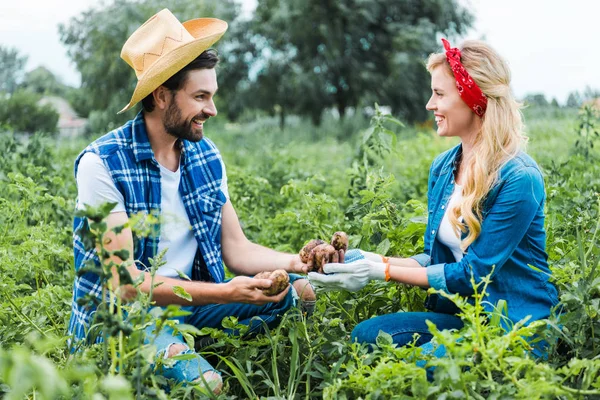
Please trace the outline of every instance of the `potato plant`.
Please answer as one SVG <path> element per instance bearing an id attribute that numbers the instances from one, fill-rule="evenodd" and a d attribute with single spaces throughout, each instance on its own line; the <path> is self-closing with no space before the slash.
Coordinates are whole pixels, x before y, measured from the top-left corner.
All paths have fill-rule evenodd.
<path id="1" fill-rule="evenodd" d="M 72 296 L 73 264 L 71 229 L 75 194 L 72 161 L 88 140 L 60 141 L 35 135 L 25 140 L 3 133 L 0 139 L 0 227 L 0 397 L 8 399 L 168 398 L 181 399 L 209 397 L 197 388 L 177 386 L 152 373 L 152 344 L 143 345 L 143 330 L 151 321 L 160 326 L 169 325 L 193 345 L 196 336 L 211 336 L 215 342 L 199 351 L 223 372 L 225 384 L 221 399 L 258 398 L 319 399 L 450 398 L 594 399 L 600 397 L 600 197 L 600 155 L 596 145 L 583 148 L 574 142 L 600 123 L 585 112 L 579 121 L 576 111 L 529 108 L 524 115 L 531 141 L 528 150 L 544 171 L 547 195 L 546 206 L 547 251 L 555 282 L 560 290 L 560 316 L 530 324 L 518 323 L 507 333 L 498 327 L 502 307 L 493 315 L 484 315 L 481 304 L 485 299 L 485 282 L 474 288 L 475 303 L 452 297 L 462 311 L 463 330 L 449 332 L 430 327 L 437 343 L 446 345 L 448 357 L 434 358 L 413 347 L 395 348 L 384 334 L 373 349 L 350 342 L 350 333 L 359 321 L 386 313 L 422 309 L 423 289 L 375 281 L 359 293 L 337 292 L 319 293 L 314 315 L 308 319 L 298 309 L 288 312 L 279 326 L 257 336 L 244 335 L 247 329 L 234 318 L 223 319 L 221 326 L 240 335 L 229 335 L 221 329 L 198 328 L 174 323 L 171 319 L 185 312 L 178 307 L 148 308 L 151 298 L 141 295 L 130 305 L 107 300 L 101 320 L 106 341 L 70 354 L 66 329 Z M 434 157 L 457 143 L 452 139 L 440 138 L 427 128 L 400 127 L 378 111 L 368 131 L 347 132 L 311 131 L 301 123 L 289 124 L 283 140 L 273 127 L 276 122 L 265 118 L 246 126 L 227 125 L 215 136 L 207 125 L 206 134 L 218 144 L 227 163 L 231 198 L 247 236 L 256 243 L 295 253 L 311 238 L 325 239 L 303 254 L 310 255 L 318 245 L 331 246 L 321 258 L 333 257 L 331 233 L 339 230 L 348 234 L 348 247 L 407 257 L 422 250 L 426 216 L 427 171 Z M 536 359 L 530 354 L 528 340 L 543 336 L 551 345 L 547 359 Z M 330 131 L 338 125 L 334 120 L 324 122 Z M 434 367 L 430 381 L 423 366 Z M 156 257 L 152 269 L 160 265 L 160 257 Z M 334 149 L 325 158 L 322 149 Z M 332 138 L 345 136 L 344 142 Z"/>

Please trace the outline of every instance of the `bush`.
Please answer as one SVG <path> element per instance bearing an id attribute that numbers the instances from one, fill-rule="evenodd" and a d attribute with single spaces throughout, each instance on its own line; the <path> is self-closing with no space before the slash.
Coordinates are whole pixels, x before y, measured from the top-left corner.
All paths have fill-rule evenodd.
<path id="1" fill-rule="evenodd" d="M 56 133 L 59 114 L 50 105 L 40 106 L 38 103 L 40 96 L 25 90 L 21 90 L 14 93 L 8 99 L 0 99 L 0 124 L 15 132 L 32 133 L 39 132 L 52 133 Z"/>

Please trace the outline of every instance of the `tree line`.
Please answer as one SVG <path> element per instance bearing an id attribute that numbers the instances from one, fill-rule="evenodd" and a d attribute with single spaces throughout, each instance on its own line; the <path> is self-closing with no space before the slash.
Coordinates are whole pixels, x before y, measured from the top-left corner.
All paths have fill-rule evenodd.
<path id="1" fill-rule="evenodd" d="M 333 110 L 342 118 L 351 110 L 359 110 L 376 102 L 387 105 L 395 116 L 410 123 L 427 120 L 428 116 L 424 107 L 429 95 L 429 76 L 424 67 L 424 61 L 430 53 L 440 50 L 439 39 L 441 35 L 454 39 L 465 34 L 474 21 L 473 15 L 456 0 L 258 0 L 256 9 L 250 16 L 242 14 L 240 4 L 234 0 L 179 0 L 168 4 L 169 9 L 182 21 L 204 16 L 221 18 L 229 23 L 228 33 L 216 44 L 221 58 L 218 75 L 220 89 L 216 106 L 232 121 L 258 112 L 278 117 L 282 128 L 288 115 L 298 115 L 318 126 L 325 110 Z M 137 81 L 130 67 L 119 58 L 121 48 L 129 35 L 151 16 L 166 6 L 162 0 L 115 0 L 109 4 L 102 4 L 84 12 L 58 27 L 61 40 L 81 76 L 81 87 L 67 88 L 48 70 L 41 67 L 23 76 L 24 59 L 13 49 L 0 48 L 0 92 L 11 93 L 24 89 L 31 93 L 51 93 L 67 98 L 79 115 L 87 119 L 91 131 L 98 133 L 114 128 L 131 118 L 139 107 L 122 115 L 116 114 L 128 101 Z M 542 95 L 534 94 L 525 99 L 527 103 L 538 105 L 550 104 Z M 585 96 L 575 92 L 568 99 L 573 106 L 581 105 Z M 25 98 L 22 94 L 18 104 L 22 104 Z"/>
<path id="2" fill-rule="evenodd" d="M 222 60 L 218 74 L 220 87 L 217 105 L 232 121 L 257 110 L 279 117 L 283 125 L 288 114 L 302 115 L 316 124 L 320 123 L 324 110 L 335 109 L 342 119 L 349 109 L 371 104 L 376 101 L 390 106 L 393 112 L 409 122 L 427 118 L 423 108 L 429 92 L 429 79 L 422 63 L 428 54 L 439 49 L 438 36 L 442 34 L 452 37 L 464 34 L 473 22 L 473 16 L 458 1 L 426 0 L 259 0 L 255 12 L 249 17 L 242 15 L 240 5 L 232 0 L 206 0 L 202 2 L 182 0 L 168 5 L 169 9 L 182 21 L 203 16 L 211 16 L 227 20 L 230 29 L 217 45 Z M 119 57 L 120 50 L 127 37 L 149 17 L 164 7 L 164 2 L 156 0 L 117 0 L 110 5 L 88 10 L 60 27 L 61 39 L 81 75 L 81 89 L 74 104 L 78 113 L 89 118 L 97 126 L 112 127 L 132 117 L 134 110 L 120 119 L 114 114 L 127 102 L 135 84 L 134 76 L 130 69 Z"/>

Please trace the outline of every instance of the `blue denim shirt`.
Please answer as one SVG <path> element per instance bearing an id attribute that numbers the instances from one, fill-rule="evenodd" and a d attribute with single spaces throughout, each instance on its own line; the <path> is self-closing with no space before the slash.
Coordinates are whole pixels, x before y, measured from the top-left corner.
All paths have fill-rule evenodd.
<path id="1" fill-rule="evenodd" d="M 484 306 L 488 312 L 503 298 L 507 303 L 509 320 L 516 322 L 529 315 L 535 320 L 548 317 L 551 309 L 558 301 L 557 288 L 549 281 L 550 271 L 545 250 L 544 208 L 545 194 L 543 177 L 535 161 L 526 154 L 522 152 L 507 162 L 500 170 L 498 181 L 483 202 L 481 232 L 477 239 L 467 248 L 464 257 L 457 263 L 449 248 L 437 239 L 438 230 L 455 185 L 454 178 L 458 159 L 462 152 L 462 146 L 458 145 L 437 157 L 431 165 L 428 186 L 428 222 L 424 240 L 424 253 L 412 257 L 426 268 L 430 286 L 447 293 L 468 296 L 474 293 L 471 283 L 471 275 L 476 282 L 491 274 L 491 282 L 488 286 Z M 450 301 L 438 295 L 430 295 L 425 306 L 436 312 L 454 313 L 458 311 Z"/>

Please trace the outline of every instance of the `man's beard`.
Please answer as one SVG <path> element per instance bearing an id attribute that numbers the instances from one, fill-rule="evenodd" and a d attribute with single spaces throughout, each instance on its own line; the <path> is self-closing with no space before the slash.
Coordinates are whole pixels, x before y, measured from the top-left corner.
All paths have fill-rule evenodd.
<path id="1" fill-rule="evenodd" d="M 182 116 L 180 108 L 178 107 L 173 98 L 173 100 L 166 111 L 163 120 L 164 129 L 167 133 L 179 139 L 195 142 L 201 141 L 203 137 L 203 125 L 195 129 L 194 130 L 192 120 L 186 121 Z M 194 119 L 206 121 L 210 116 L 204 113 L 200 113 L 193 118 Z"/>

